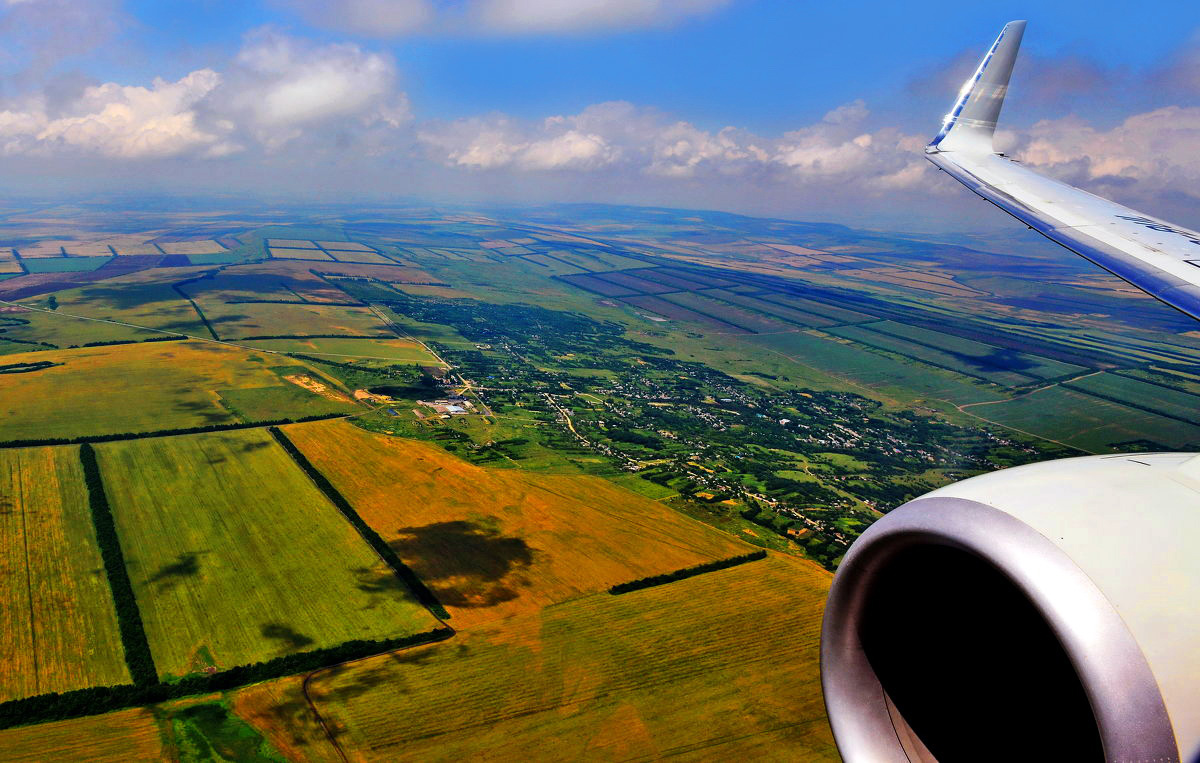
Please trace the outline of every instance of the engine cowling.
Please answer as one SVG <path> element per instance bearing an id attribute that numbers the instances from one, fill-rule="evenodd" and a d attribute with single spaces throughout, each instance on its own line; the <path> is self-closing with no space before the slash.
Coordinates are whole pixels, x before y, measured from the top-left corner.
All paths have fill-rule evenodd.
<path id="1" fill-rule="evenodd" d="M 830 721 L 842 756 L 848 761 L 1021 760 L 1200 761 L 1200 457 L 1193 454 L 1138 454 L 1065 459 L 998 471 L 947 486 L 901 506 L 875 523 L 850 548 L 835 577 L 824 616 L 821 651 L 823 688 Z"/>

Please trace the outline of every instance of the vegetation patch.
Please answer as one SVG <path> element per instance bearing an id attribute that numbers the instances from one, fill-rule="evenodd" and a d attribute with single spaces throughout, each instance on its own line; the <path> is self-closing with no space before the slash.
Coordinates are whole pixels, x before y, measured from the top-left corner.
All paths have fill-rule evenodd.
<path id="1" fill-rule="evenodd" d="M 693 566 L 664 574 L 641 578 L 636 580 L 618 584 L 609 588 L 609 593 L 616 595 L 645 589 L 697 576 L 706 573 L 729 568 L 752 561 L 764 559 L 767 555 L 767 551 L 761 550 L 746 554 Z"/>

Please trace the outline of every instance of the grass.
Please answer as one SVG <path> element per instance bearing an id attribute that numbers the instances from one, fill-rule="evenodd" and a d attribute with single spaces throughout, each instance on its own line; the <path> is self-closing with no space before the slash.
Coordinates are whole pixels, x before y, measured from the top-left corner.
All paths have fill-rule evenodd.
<path id="1" fill-rule="evenodd" d="M 1096 452 L 1108 451 L 1116 443 L 1147 440 L 1170 449 L 1200 446 L 1200 428 L 1097 398 L 1060 386 L 1055 386 L 1002 403 L 968 408 L 971 413 L 989 420 Z"/>
<path id="2" fill-rule="evenodd" d="M 437 364 L 436 358 L 414 341 L 402 339 L 367 339 L 315 338 L 305 339 L 254 340 L 244 343 L 249 346 L 278 351 L 324 356 L 334 360 L 341 358 L 349 360 L 357 358 L 376 359 L 407 363 Z"/>
<path id="3" fill-rule="evenodd" d="M 212 667 L 222 668 L 337 644 L 347 640 L 385 638 L 429 630 L 435 623 L 265 431 L 249 431 L 111 443 L 96 448 L 156 666 L 162 674 L 179 676 Z"/>
<path id="4" fill-rule="evenodd" d="M 113 257 L 64 257 L 62 258 L 36 258 L 32 259 L 26 258 L 22 260 L 27 271 L 33 273 L 85 272 L 95 270 L 109 261 Z"/>
<path id="5" fill-rule="evenodd" d="M 217 391 L 223 405 L 247 422 L 272 420 L 286 417 L 297 418 L 334 413 L 350 413 L 361 412 L 362 408 L 350 401 L 348 397 L 343 402 L 314 394 L 294 384 L 285 384 L 278 386 L 230 389 Z M 330 394 L 342 394 L 329 387 Z"/>
<path id="6" fill-rule="evenodd" d="M 62 365 L 31 373 L 6 375 L 0 403 L 0 440 L 36 437 L 63 437 L 149 431 L 238 422 L 237 416 L 219 403 L 218 391 L 245 388 L 276 387 L 286 383 L 271 368 L 294 365 L 297 373 L 310 373 L 305 366 L 277 355 L 267 355 L 200 341 L 177 341 L 13 354 L 4 355 L 7 362 L 50 360 Z M 279 407 L 270 418 L 304 415 L 312 409 L 307 405 L 302 408 Z"/>
<path id="7" fill-rule="evenodd" d="M 11 337 L 15 339 L 48 343 L 63 348 L 82 345 L 91 342 L 126 341 L 138 341 L 163 335 L 157 332 L 109 323 L 75 318 L 65 313 L 75 310 L 57 312 L 30 311 L 11 315 L 29 323 L 2 327 L 6 330 L 0 337 Z M 24 351 L 34 351 L 36 347 L 26 345 Z M 88 315 L 86 311 L 79 311 L 83 315 Z"/>
<path id="8" fill-rule="evenodd" d="M 1200 398 L 1182 391 L 1171 389 L 1130 378 L 1106 373 L 1079 379 L 1069 384 L 1071 388 L 1083 391 L 1109 400 L 1128 403 L 1134 407 L 1161 413 L 1169 417 L 1200 425 Z"/>
<path id="9" fill-rule="evenodd" d="M 343 421 L 285 427 L 288 437 L 439 597 L 458 626 L 525 612 L 619 583 L 745 552 L 746 547 L 726 535 L 691 520 L 654 501 L 591 476 L 538 474 L 474 466 L 430 444 L 369 433 Z"/>
<path id="10" fill-rule="evenodd" d="M 197 300 L 206 316 L 222 339 L 238 339 L 242 337 L 323 334 L 372 335 L 386 332 L 386 328 L 368 308 L 302 304 L 243 303 L 239 304 Z"/>
<path id="11" fill-rule="evenodd" d="M 1004 386 L 1020 386 L 1035 381 L 1035 377 L 1004 368 L 1008 363 L 1020 363 L 1020 359 L 1001 355 L 999 359 L 993 360 L 988 356 L 970 356 L 948 352 L 888 334 L 874 331 L 872 324 L 858 326 L 844 326 L 825 329 L 828 333 L 845 338 L 867 346 L 898 354 L 916 361 L 926 363 L 958 373 L 979 378 Z"/>
<path id="12" fill-rule="evenodd" d="M 663 295 L 663 299 L 697 311 L 720 320 L 757 333 L 771 333 L 795 330 L 795 326 L 780 321 L 726 302 L 713 299 L 697 293 L 684 292 L 675 294 Z"/>
<path id="13" fill-rule="evenodd" d="M 111 596 L 96 542 L 76 447 L 0 450 L 0 606 L 5 615 L 0 621 L 0 701 L 50 692 L 60 692 L 92 686 L 121 684 L 129 681 Z"/>
<path id="14" fill-rule="evenodd" d="M 941 332 L 891 321 L 883 321 L 869 326 L 873 331 L 908 339 L 959 354 L 984 358 L 1005 351 L 995 346 Z M 1090 370 L 1084 367 L 1024 352 L 1011 352 L 1015 371 L 1041 379 L 1049 379 L 1083 373 Z"/>
<path id="15" fill-rule="evenodd" d="M 208 335 L 194 308 L 170 285 L 200 272 L 195 270 L 170 269 L 145 271 L 55 293 L 61 313 L 115 320 L 146 327 L 171 330 L 192 335 Z M 88 331 L 97 329 L 92 321 L 72 321 L 72 328 Z M 75 345 L 83 342 L 68 342 Z"/>
<path id="16" fill-rule="evenodd" d="M 16 728 L 0 731 L 0 758 L 9 763 L 42 763 L 46 761 L 81 761 L 122 763 L 134 760 L 169 760 L 153 710 L 145 709 L 130 709 L 113 713 L 70 720 Z"/>
<path id="17" fill-rule="evenodd" d="M 452 641 L 367 660 L 320 674 L 309 684 L 312 697 L 350 759 L 410 760 L 471 758 L 518 759 L 535 749 L 541 757 L 557 759 L 649 759 L 683 755 L 699 759 L 838 760 L 823 711 L 818 676 L 818 635 L 828 574 L 803 561 L 776 557 L 621 596 L 592 595 L 528 615 L 464 630 Z"/>

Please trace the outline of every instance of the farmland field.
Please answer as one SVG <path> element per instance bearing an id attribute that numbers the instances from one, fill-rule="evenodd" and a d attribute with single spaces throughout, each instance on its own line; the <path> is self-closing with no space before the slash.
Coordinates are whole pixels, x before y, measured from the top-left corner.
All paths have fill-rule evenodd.
<path id="1" fill-rule="evenodd" d="M 0 758 L 7 763 L 44 763 L 48 761 L 77 761 L 81 763 L 123 763 L 134 760 L 165 760 L 165 751 L 157 720 L 150 709 L 131 709 L 102 715 L 15 728 L 0 731 Z"/>
<path id="2" fill-rule="evenodd" d="M 276 304 L 272 303 L 255 303 L 227 304 L 224 300 L 196 297 L 207 319 L 222 339 L 237 339 L 258 336 L 281 336 L 323 334 L 343 334 L 357 336 L 385 333 L 387 329 L 371 311 L 365 308 L 323 305 L 315 303 Z"/>
<path id="3" fill-rule="evenodd" d="M 849 339 L 861 344 L 895 353 L 911 359 L 970 376 L 978 377 L 994 383 L 1009 386 L 1018 386 L 1035 381 L 1034 377 L 1006 369 L 1003 364 L 1010 359 L 1020 363 L 1020 359 L 1012 359 L 997 350 L 1000 360 L 992 361 L 989 356 L 970 356 L 955 354 L 887 334 L 872 331 L 873 324 L 825 328 L 829 334 Z"/>
<path id="4" fill-rule="evenodd" d="M 398 339 L 349 339 L 323 337 L 325 338 L 297 339 L 251 340 L 244 343 L 248 346 L 284 352 L 350 358 L 380 359 L 427 364 L 436 364 L 436 358 L 412 340 Z"/>
<path id="5" fill-rule="evenodd" d="M 1106 399 L 1129 404 L 1134 407 L 1161 413 L 1169 417 L 1200 425 L 1200 397 L 1180 391 L 1122 376 L 1105 373 L 1083 378 L 1070 382 L 1068 386 Z"/>
<path id="6" fill-rule="evenodd" d="M 213 666 L 224 668 L 357 639 L 382 639 L 430 630 L 436 623 L 265 431 L 248 431 L 109 443 L 96 449 L 151 649 L 160 675 L 183 675 Z"/>
<path id="7" fill-rule="evenodd" d="M 746 552 L 744 544 L 643 497 L 595 477 L 536 474 L 475 466 L 426 443 L 371 434 L 343 421 L 286 426 L 285 433 L 350 502 L 358 512 L 432 588 L 453 615 L 455 625 L 493 619 L 544 606 L 621 582 Z"/>
<path id="8" fill-rule="evenodd" d="M 452 642 L 409 650 L 322 672 L 310 683 L 310 693 L 350 760 L 407 760 L 526 757 L 531 749 L 550 759 L 644 759 L 680 756 L 696 759 L 837 760 L 820 697 L 817 652 L 821 606 L 830 575 L 814 566 L 791 558 L 773 558 L 621 596 L 594 594 L 531 614 L 463 630 Z"/>
<path id="9" fill-rule="evenodd" d="M 696 293 L 684 292 L 675 294 L 663 295 L 663 299 L 697 311 L 723 321 L 757 333 L 771 333 L 796 330 L 795 326 L 761 314 L 752 312 L 741 307 L 707 297 Z"/>
<path id="10" fill-rule="evenodd" d="M 327 252 L 331 256 L 340 262 L 391 265 L 395 262 L 382 255 L 372 251 L 352 251 L 332 250 Z"/>
<path id="11" fill-rule="evenodd" d="M 801 326 L 820 327 L 832 325 L 837 322 L 822 315 L 805 312 L 801 310 L 781 304 L 769 302 L 729 290 L 711 290 L 705 294 L 712 297 L 784 320 Z"/>
<path id="12" fill-rule="evenodd" d="M 679 305 L 656 296 L 629 296 L 621 299 L 621 301 L 636 307 L 653 312 L 670 319 L 698 323 L 718 330 L 722 333 L 744 334 L 752 333 L 747 330 L 696 311 Z"/>
<path id="13" fill-rule="evenodd" d="M 825 302 L 789 295 L 768 293 L 757 295 L 759 299 L 819 315 L 824 316 L 837 323 L 849 323 L 878 320 L 875 316 L 829 304 Z"/>
<path id="14" fill-rule="evenodd" d="M 0 701 L 39 694 L 129 682 L 110 590 L 96 542 L 77 447 L 0 450 L 0 655 Z"/>
<path id="15" fill-rule="evenodd" d="M 240 388 L 275 387 L 285 383 L 271 368 L 295 365 L 296 372 L 308 372 L 304 366 L 277 355 L 266 355 L 212 343 L 192 341 L 172 341 L 4 355 L 6 363 L 48 361 L 62 364 L 31 373 L 0 376 L 0 441 L 32 437 L 51 438 L 159 430 L 238 422 L 238 418 L 220 403 L 218 391 Z M 271 418 L 286 418 L 297 412 L 281 408 Z"/>
<path id="16" fill-rule="evenodd" d="M 318 249 L 305 249 L 275 248 L 273 247 L 268 249 L 270 256 L 275 259 L 312 260 L 333 261 L 333 258 L 327 253 Z"/>
<path id="17" fill-rule="evenodd" d="M 1200 448 L 1200 426 L 1186 424 L 1087 395 L 1060 385 L 997 404 L 972 407 L 967 410 L 986 419 L 1044 436 L 1057 438 L 1069 444 L 1095 452 L 1102 452 L 1117 443 L 1140 441 L 1155 443 L 1152 449 L 1185 449 Z"/>

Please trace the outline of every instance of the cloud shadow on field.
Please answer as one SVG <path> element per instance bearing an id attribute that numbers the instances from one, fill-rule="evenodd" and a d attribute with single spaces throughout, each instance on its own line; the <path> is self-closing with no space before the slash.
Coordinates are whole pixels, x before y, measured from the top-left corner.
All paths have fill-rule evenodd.
<path id="1" fill-rule="evenodd" d="M 314 643 L 313 639 L 306 636 L 285 625 L 277 623 L 266 623 L 261 626 L 260 634 L 267 638 L 278 641 L 286 650 L 298 650 Z"/>
<path id="2" fill-rule="evenodd" d="M 503 535 L 497 530 L 466 521 L 458 520 L 401 528 L 396 532 L 401 536 L 390 542 L 390 546 L 406 563 L 410 563 L 443 604 L 461 607 L 480 608 L 493 606 L 517 598 L 518 594 L 510 585 L 501 584 L 514 573 L 528 568 L 534 562 L 534 550 L 523 538 Z"/>
<path id="3" fill-rule="evenodd" d="M 176 561 L 163 566 L 147 579 L 148 584 L 157 585 L 161 588 L 169 588 L 173 587 L 184 579 L 194 577 L 200 573 L 200 556 L 207 553 L 205 550 L 198 552 L 187 552 L 177 555 Z"/>

